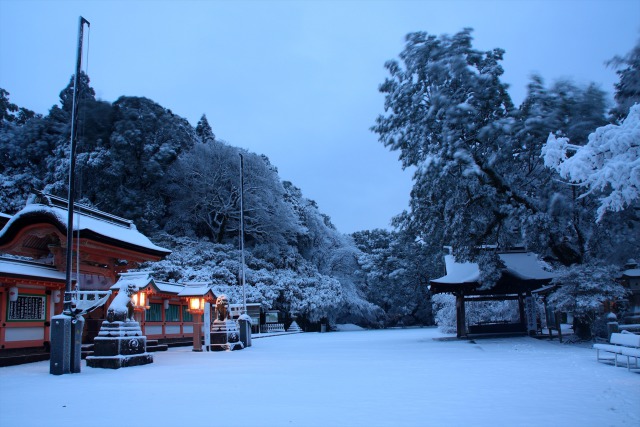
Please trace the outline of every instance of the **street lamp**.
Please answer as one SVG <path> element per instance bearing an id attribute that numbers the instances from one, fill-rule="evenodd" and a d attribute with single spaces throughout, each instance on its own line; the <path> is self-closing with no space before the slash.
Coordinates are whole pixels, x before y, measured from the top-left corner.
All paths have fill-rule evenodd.
<path id="1" fill-rule="evenodd" d="M 188 311 L 192 314 L 193 318 L 193 351 L 198 352 L 202 352 L 202 344 L 201 317 L 204 312 L 205 298 L 201 296 L 191 296 L 187 298 L 188 300 Z"/>

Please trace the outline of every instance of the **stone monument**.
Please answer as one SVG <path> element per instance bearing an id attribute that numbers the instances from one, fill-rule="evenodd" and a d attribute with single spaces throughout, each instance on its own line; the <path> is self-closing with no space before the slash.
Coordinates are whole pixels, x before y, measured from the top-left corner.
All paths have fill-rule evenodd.
<path id="1" fill-rule="evenodd" d="M 236 322 L 230 318 L 229 305 L 228 298 L 224 295 L 219 295 L 216 301 L 215 319 L 212 323 L 210 332 L 211 342 L 210 346 L 212 351 L 239 350 L 244 348 L 243 344 L 240 339 L 240 331 Z"/>
<path id="2" fill-rule="evenodd" d="M 111 304 L 107 312 L 107 319 L 103 322 L 98 335 L 94 340 L 94 354 L 86 358 L 87 366 L 92 367 L 118 369 L 118 368 L 153 363 L 153 356 L 146 352 L 146 336 L 143 336 L 139 323 L 134 320 L 134 309 L 131 298 L 138 290 L 136 285 L 130 283 L 125 288 L 121 288 Z"/>

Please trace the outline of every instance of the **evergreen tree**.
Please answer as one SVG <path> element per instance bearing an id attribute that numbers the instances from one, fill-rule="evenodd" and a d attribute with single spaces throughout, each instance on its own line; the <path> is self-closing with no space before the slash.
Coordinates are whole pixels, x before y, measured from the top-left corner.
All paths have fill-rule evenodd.
<path id="1" fill-rule="evenodd" d="M 619 80 L 615 85 L 616 91 L 614 97 L 617 104 L 611 111 L 614 120 L 619 121 L 628 116 L 630 107 L 640 102 L 640 39 L 635 47 L 628 54 L 623 57 L 614 57 L 608 64 L 617 69 Z"/>
<path id="2" fill-rule="evenodd" d="M 201 118 L 198 122 L 195 129 L 196 134 L 200 139 L 203 142 L 215 141 L 216 137 L 212 130 L 212 129 L 204 113 Z"/>
<path id="3" fill-rule="evenodd" d="M 404 51 L 400 54 L 404 67 L 394 60 L 385 64 L 391 75 L 379 88 L 386 95 L 385 108 L 389 115 L 379 117 L 373 129 L 379 136 L 380 141 L 392 150 L 398 150 L 404 167 L 415 166 L 414 183 L 410 203 L 411 210 L 401 218 L 403 228 L 415 230 L 422 239 L 436 246 L 453 245 L 458 259 L 476 259 L 484 265 L 488 285 L 494 280 L 499 264 L 498 255 L 477 251 L 481 245 L 497 243 L 506 246 L 520 240 L 521 236 L 511 223 L 535 207 L 528 197 L 510 186 L 498 167 L 512 159 L 512 153 L 504 147 L 508 142 L 508 130 L 513 121 L 510 116 L 513 107 L 505 86 L 500 80 L 503 70 L 499 63 L 504 53 L 500 49 L 484 52 L 473 49 L 470 28 L 455 35 L 438 37 L 424 33 L 409 33 Z"/>

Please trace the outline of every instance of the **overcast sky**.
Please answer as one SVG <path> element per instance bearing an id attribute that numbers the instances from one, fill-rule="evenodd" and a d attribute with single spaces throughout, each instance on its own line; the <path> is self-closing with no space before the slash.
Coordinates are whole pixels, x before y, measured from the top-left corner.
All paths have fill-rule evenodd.
<path id="1" fill-rule="evenodd" d="M 516 105 L 521 103 L 531 73 L 540 73 L 548 83 L 567 76 L 579 83 L 595 82 L 611 94 L 617 74 L 603 62 L 630 51 L 640 37 L 640 0 L 432 1 L 256 1 L 60 1 L 0 0 L 0 86 L 10 92 L 11 102 L 44 114 L 55 104 L 74 71 L 79 15 L 91 22 L 85 67 L 98 98 L 112 102 L 122 95 L 147 97 L 195 124 L 205 113 L 217 137 L 233 145 L 268 156 L 284 180 L 292 181 L 330 217 L 339 230 L 348 233 L 362 229 L 387 228 L 392 217 L 407 208 L 412 183 L 410 171 L 402 171 L 397 153 L 387 151 L 369 129 L 383 111 L 383 96 L 376 90 L 388 75 L 384 62 L 399 57 L 407 32 L 424 31 L 437 35 L 455 33 L 466 27 L 474 27 L 474 47 L 485 50 L 499 47 L 506 50 L 503 81 L 510 83 L 510 93 Z"/>

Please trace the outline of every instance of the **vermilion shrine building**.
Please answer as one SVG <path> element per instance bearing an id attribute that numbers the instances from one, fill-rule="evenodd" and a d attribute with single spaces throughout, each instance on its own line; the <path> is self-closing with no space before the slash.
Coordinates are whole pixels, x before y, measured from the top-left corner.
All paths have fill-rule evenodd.
<path id="1" fill-rule="evenodd" d="M 68 206 L 66 200 L 38 192 L 30 200 L 24 208 L 13 216 L 0 215 L 0 253 L 11 256 L 0 257 L 0 357 L 11 349 L 40 348 L 48 351 L 51 316 L 62 312 L 65 286 L 66 256 L 66 245 Z M 117 282 L 119 275 L 148 261 L 158 261 L 169 255 L 170 251 L 155 245 L 148 238 L 138 231 L 132 221 L 117 217 L 101 211 L 77 205 L 74 216 L 73 245 L 79 255 L 73 259 L 73 272 L 79 271 L 77 279 L 80 291 L 108 291 Z M 105 313 L 106 304 L 88 315 L 85 333 L 89 341 L 97 333 Z M 180 322 L 191 321 L 181 314 L 185 312 L 186 303 L 174 293 L 167 291 L 164 300 L 172 300 L 179 315 Z M 180 324 L 180 336 L 190 332 Z M 164 313 L 160 313 L 160 318 L 164 320 Z"/>

